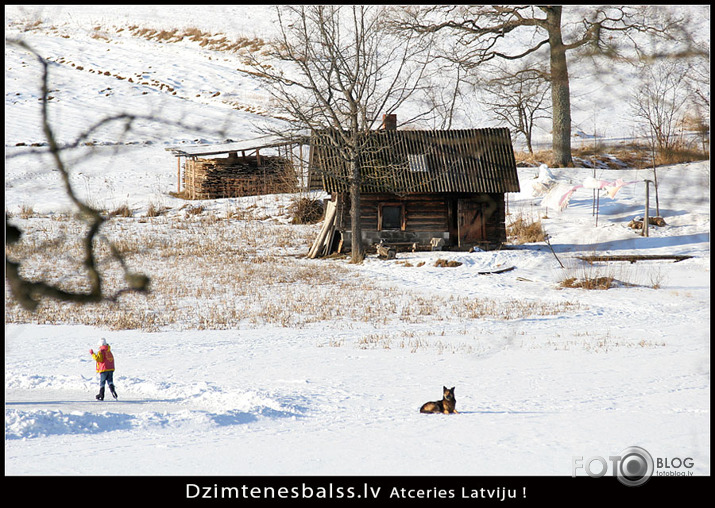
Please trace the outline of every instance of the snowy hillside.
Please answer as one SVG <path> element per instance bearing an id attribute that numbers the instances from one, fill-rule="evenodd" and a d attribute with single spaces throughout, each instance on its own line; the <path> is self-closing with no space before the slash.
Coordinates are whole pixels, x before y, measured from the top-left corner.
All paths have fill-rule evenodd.
<path id="1" fill-rule="evenodd" d="M 48 302 L 36 316 L 28 316 L 6 300 L 5 387 L 5 475 L 282 475 L 571 476 L 573 456 L 610 456 L 637 445 L 659 458 L 692 457 L 692 466 L 675 468 L 676 474 L 710 475 L 710 161 L 658 168 L 659 206 L 667 225 L 652 228 L 646 239 L 627 225 L 644 211 L 646 170 L 550 169 L 562 183 L 577 186 L 589 178 L 629 182 L 612 198 L 602 193 L 596 217 L 592 189 L 577 189 L 564 211 L 545 209 L 533 191 L 539 169 L 520 168 L 521 193 L 509 195 L 509 216 L 541 220 L 553 250 L 544 242 L 515 245 L 499 251 L 401 253 L 391 262 L 371 257 L 357 266 L 345 259 L 311 260 L 303 258 L 321 225 L 291 225 L 288 210 L 295 196 L 283 195 L 186 202 L 169 194 L 176 190 L 176 161 L 167 146 L 259 136 L 266 98 L 253 80 L 237 72 L 241 56 L 186 38 L 170 42 L 148 37 L 139 30 L 203 30 L 219 45 L 220 34 L 253 41 L 270 33 L 271 25 L 263 6 L 208 6 L 201 17 L 183 7 L 6 7 L 6 35 L 21 37 L 51 63 L 51 119 L 62 142 L 72 143 L 84 129 L 111 114 L 129 113 L 141 116 L 126 135 L 122 121 L 98 129 L 67 157 L 78 194 L 107 211 L 126 205 L 133 215 L 111 219 L 103 229 L 108 238 L 127 247 L 129 263 L 153 277 L 152 295 L 123 297 L 117 305 L 79 308 Z M 44 139 L 39 121 L 39 66 L 25 50 L 6 45 L 5 206 L 12 222 L 47 245 L 78 231 L 56 172 L 41 151 Z M 89 352 L 103 336 L 116 356 L 118 400 L 94 401 L 97 379 Z M 458 416 L 419 414 L 423 402 L 440 399 L 443 386 L 456 386 Z M 577 255 L 686 255 L 685 259 L 584 263 Z M 62 280 L 71 252 L 59 252 L 51 267 L 33 259 L 28 270 Z M 613 277 L 611 289 L 597 290 L 563 287 L 565 279 Z M 434 266 L 440 258 L 462 263 L 450 268 Z M 149 218 L 148 209 L 158 207 L 165 213 Z M 513 270 L 497 274 L 481 273 L 510 266 Z M 110 457 L 98 472 L 98 456 Z"/>

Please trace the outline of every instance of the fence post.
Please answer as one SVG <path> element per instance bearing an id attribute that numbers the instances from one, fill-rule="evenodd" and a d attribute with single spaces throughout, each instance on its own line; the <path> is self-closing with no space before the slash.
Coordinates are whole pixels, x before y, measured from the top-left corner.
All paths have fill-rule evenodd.
<path id="1" fill-rule="evenodd" d="M 649 237 L 648 231 L 649 219 L 649 185 L 651 182 L 651 180 L 644 180 L 646 186 L 645 189 L 645 206 L 642 232 L 642 236 Z"/>

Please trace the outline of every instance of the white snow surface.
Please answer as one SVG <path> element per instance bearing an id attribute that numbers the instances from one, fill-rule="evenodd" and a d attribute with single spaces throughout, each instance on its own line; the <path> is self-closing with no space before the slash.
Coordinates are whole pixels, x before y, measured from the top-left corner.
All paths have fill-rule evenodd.
<path id="1" fill-rule="evenodd" d="M 592 190 L 578 189 L 564 211 L 544 210 L 531 190 L 539 168 L 519 168 L 522 192 L 509 195 L 509 213 L 541 218 L 554 252 L 543 241 L 496 251 L 400 253 L 394 262 L 370 257 L 359 266 L 342 259 L 303 261 L 319 270 L 337 266 L 384 288 L 398 309 L 414 305 L 414 296 L 490 300 L 500 304 L 570 305 L 556 314 L 512 318 L 430 315 L 422 320 L 387 319 L 379 323 L 351 322 L 346 318 L 294 327 L 247 323 L 231 330 L 204 330 L 180 323 L 152 332 L 73 325 L 5 324 L 5 471 L 7 475 L 93 475 L 102 456 L 101 474 L 115 475 L 570 475 L 573 457 L 611 456 L 630 446 L 642 446 L 654 457 L 692 457 L 695 475 L 710 475 L 710 162 L 706 161 L 658 168 L 659 205 L 667 226 L 651 228 L 647 239 L 626 226 L 644 210 L 646 170 L 549 169 L 553 175 L 576 185 L 588 178 L 634 181 L 611 199 L 602 194 L 596 218 Z M 242 104 L 260 105 L 265 99 L 250 78 L 235 74 L 236 58 L 190 43 L 156 43 L 116 30 L 133 23 L 154 28 L 191 27 L 234 35 L 259 36 L 272 30 L 259 6 L 212 7 L 196 18 L 188 6 L 136 6 L 6 7 L 6 32 L 21 36 L 51 62 L 52 117 L 62 142 L 70 142 L 89 124 L 117 111 L 156 112 L 197 125 L 227 125 L 222 135 L 236 140 L 258 135 L 257 125 L 266 118 L 210 97 L 216 90 Z M 107 208 L 127 204 L 139 213 L 158 203 L 171 208 L 170 219 L 180 221 L 183 201 L 168 194 L 176 188 L 176 159 L 164 148 L 195 141 L 198 134 L 171 122 L 161 128 L 139 122 L 125 139 L 119 130 L 103 129 L 92 134 L 93 146 L 72 152 L 73 181 L 82 197 Z M 20 226 L 23 207 L 49 216 L 72 209 L 47 158 L 30 154 L 43 139 L 38 120 L 38 67 L 25 51 L 6 45 L 6 133 L 5 206 Z M 582 270 L 577 254 L 688 255 L 689 260 L 599 264 L 623 282 L 606 291 L 558 287 L 565 274 Z M 105 336 L 115 354 L 118 400 L 94 401 L 97 379 L 89 352 Z M 421 403 L 441 398 L 442 386 L 456 387 L 458 415 L 420 415 Z M 245 198 L 268 216 L 278 216 L 293 196 Z M 132 84 L 111 75 L 140 76 L 173 86 L 179 93 L 173 96 L 153 85 Z M 463 263 L 451 269 L 433 266 L 438 257 Z M 208 210 L 223 210 L 227 200 L 203 201 Z M 488 276 L 478 272 L 514 266 L 513 270 Z M 204 142 L 224 142 L 223 136 L 198 136 Z M 292 254 L 306 253 L 310 245 L 293 245 Z M 38 18 L 43 23 L 29 31 L 23 28 Z"/>

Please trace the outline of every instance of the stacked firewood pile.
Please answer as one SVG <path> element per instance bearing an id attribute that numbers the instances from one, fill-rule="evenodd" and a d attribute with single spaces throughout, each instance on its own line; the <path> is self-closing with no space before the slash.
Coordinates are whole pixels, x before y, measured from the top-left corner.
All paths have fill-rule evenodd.
<path id="1" fill-rule="evenodd" d="M 297 181 L 292 167 L 288 161 L 281 157 L 271 156 L 249 157 L 231 156 L 226 158 L 206 159 L 188 159 L 185 166 L 184 179 L 185 196 L 189 199 L 212 199 L 266 194 L 296 192 Z"/>

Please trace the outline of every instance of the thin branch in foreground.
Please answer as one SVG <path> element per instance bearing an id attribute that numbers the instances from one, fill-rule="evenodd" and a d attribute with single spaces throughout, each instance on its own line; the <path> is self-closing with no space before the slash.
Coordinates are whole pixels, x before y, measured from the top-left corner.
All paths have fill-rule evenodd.
<path id="1" fill-rule="evenodd" d="M 122 254 L 110 243 L 111 252 L 124 271 L 124 279 L 129 286 L 111 295 L 105 295 L 102 288 L 103 278 L 97 266 L 94 241 L 106 219 L 100 212 L 77 197 L 71 184 L 69 172 L 61 155 L 61 149 L 58 144 L 51 126 L 48 113 L 49 67 L 47 61 L 23 41 L 10 41 L 11 44 L 16 44 L 35 56 L 42 68 L 41 105 L 41 120 L 44 134 L 48 144 L 48 150 L 61 176 L 66 194 L 80 211 L 80 216 L 90 225 L 82 242 L 84 253 L 84 267 L 87 271 L 87 276 L 90 287 L 89 292 L 75 292 L 62 289 L 45 281 L 30 281 L 21 276 L 21 262 L 9 260 L 6 252 L 6 278 L 13 296 L 25 310 L 33 311 L 38 307 L 40 297 L 48 297 L 63 301 L 77 303 L 94 303 L 104 301 L 116 301 L 119 295 L 128 292 L 148 292 L 150 280 L 148 276 L 132 272 L 127 267 Z M 22 232 L 19 228 L 9 223 L 6 216 L 6 243 L 10 246 L 20 241 Z"/>

